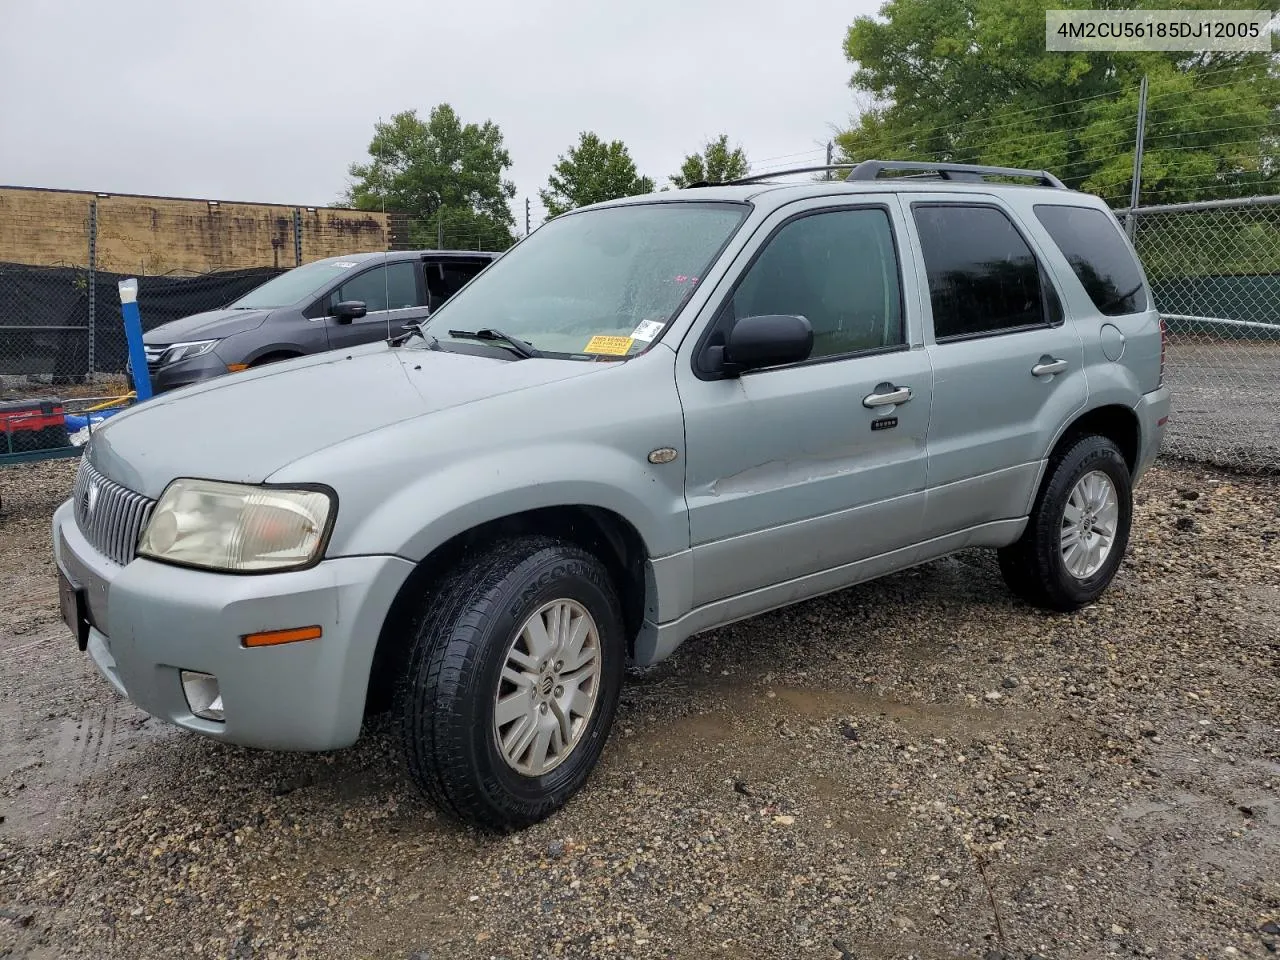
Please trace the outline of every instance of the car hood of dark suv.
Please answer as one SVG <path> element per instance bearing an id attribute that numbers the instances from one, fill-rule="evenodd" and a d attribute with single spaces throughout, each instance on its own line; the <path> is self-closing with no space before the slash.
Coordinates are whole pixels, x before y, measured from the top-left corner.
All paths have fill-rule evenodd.
<path id="1" fill-rule="evenodd" d="M 151 345 L 163 345 L 203 339 L 219 339 L 256 328 L 264 322 L 271 310 L 262 309 L 223 309 L 194 314 L 159 325 L 144 334 L 144 343 Z"/>
<path id="2" fill-rule="evenodd" d="M 148 497 L 157 498 L 169 482 L 178 476 L 258 484 L 289 463 L 331 446 L 393 424 L 515 391 L 536 387 L 603 370 L 609 365 L 569 360 L 542 359 L 517 361 L 439 351 L 394 349 L 380 343 L 349 350 L 322 353 L 225 376 L 162 394 L 110 418 L 95 431 L 86 456 L 107 476 Z"/>

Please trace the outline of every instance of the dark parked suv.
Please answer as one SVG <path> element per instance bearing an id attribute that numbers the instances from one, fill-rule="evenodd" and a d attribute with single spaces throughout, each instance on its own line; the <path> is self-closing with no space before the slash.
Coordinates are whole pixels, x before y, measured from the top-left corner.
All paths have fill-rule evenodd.
<path id="1" fill-rule="evenodd" d="M 224 308 L 193 315 L 155 327 L 143 336 L 152 389 L 158 393 L 274 361 L 372 342 L 399 334 L 406 323 L 424 318 L 500 255 L 495 253 L 435 250 L 356 254 L 323 259 L 292 269 L 247 293 Z"/>

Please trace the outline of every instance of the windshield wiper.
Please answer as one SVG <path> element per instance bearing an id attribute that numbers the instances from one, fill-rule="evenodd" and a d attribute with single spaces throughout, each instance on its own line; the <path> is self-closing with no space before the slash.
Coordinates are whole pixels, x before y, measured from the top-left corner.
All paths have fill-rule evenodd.
<path id="1" fill-rule="evenodd" d="M 469 339 L 503 343 L 523 358 L 534 358 L 542 356 L 541 352 L 525 341 L 514 337 L 500 330 L 492 328 L 483 328 L 476 331 L 467 331 L 452 329 L 448 330 L 449 336 L 461 339 Z"/>
<path id="2" fill-rule="evenodd" d="M 427 323 L 429 318 L 424 318 L 420 320 L 411 321 L 402 325 L 405 332 L 390 338 L 386 341 L 390 346 L 395 347 L 399 346 L 415 335 L 423 337 L 427 342 L 427 349 L 439 350 L 438 339 L 433 336 L 428 337 L 422 330 L 423 325 Z"/>

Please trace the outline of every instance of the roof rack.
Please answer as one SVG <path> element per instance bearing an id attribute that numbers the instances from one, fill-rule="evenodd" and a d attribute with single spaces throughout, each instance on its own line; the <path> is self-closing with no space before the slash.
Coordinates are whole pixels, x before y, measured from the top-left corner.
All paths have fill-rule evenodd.
<path id="1" fill-rule="evenodd" d="M 845 170 L 849 169 L 851 165 L 847 163 L 836 165 L 825 165 L 798 167 L 771 171 L 767 173 L 756 174 L 714 184 L 703 181 L 694 184 L 690 186 L 711 186 L 748 184 L 782 175 L 787 175 L 800 173 Z"/>
<path id="2" fill-rule="evenodd" d="M 881 173 L 886 170 L 901 171 L 914 170 L 935 172 L 941 179 L 952 180 L 983 181 L 988 177 L 994 176 L 1031 178 L 1043 185 L 1059 189 L 1068 189 L 1062 181 L 1048 171 L 994 166 L 930 162 L 865 160 L 857 164 L 846 179 L 850 181 L 869 181 L 878 179 Z"/>
<path id="3" fill-rule="evenodd" d="M 852 182 L 876 181 L 883 171 L 923 171 L 906 177 L 914 179 L 940 178 L 946 180 L 981 182 L 993 176 L 1033 178 L 1042 185 L 1059 189 L 1068 189 L 1060 179 L 1047 171 L 993 166 L 915 161 L 895 161 L 865 160 L 853 165 L 848 163 L 829 165 L 807 166 L 776 170 L 717 183 L 702 181 L 691 183 L 691 187 L 749 184 L 785 175 L 853 169 L 844 180 Z"/>

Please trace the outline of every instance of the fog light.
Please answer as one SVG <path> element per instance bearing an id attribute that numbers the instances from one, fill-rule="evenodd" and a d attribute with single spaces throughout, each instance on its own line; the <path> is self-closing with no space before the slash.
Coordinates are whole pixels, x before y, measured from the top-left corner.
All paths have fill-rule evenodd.
<path id="1" fill-rule="evenodd" d="M 180 675 L 184 692 L 189 708 L 194 715 L 201 718 L 220 722 L 224 720 L 223 703 L 217 678 L 212 675 L 193 671 L 181 670 Z"/>

